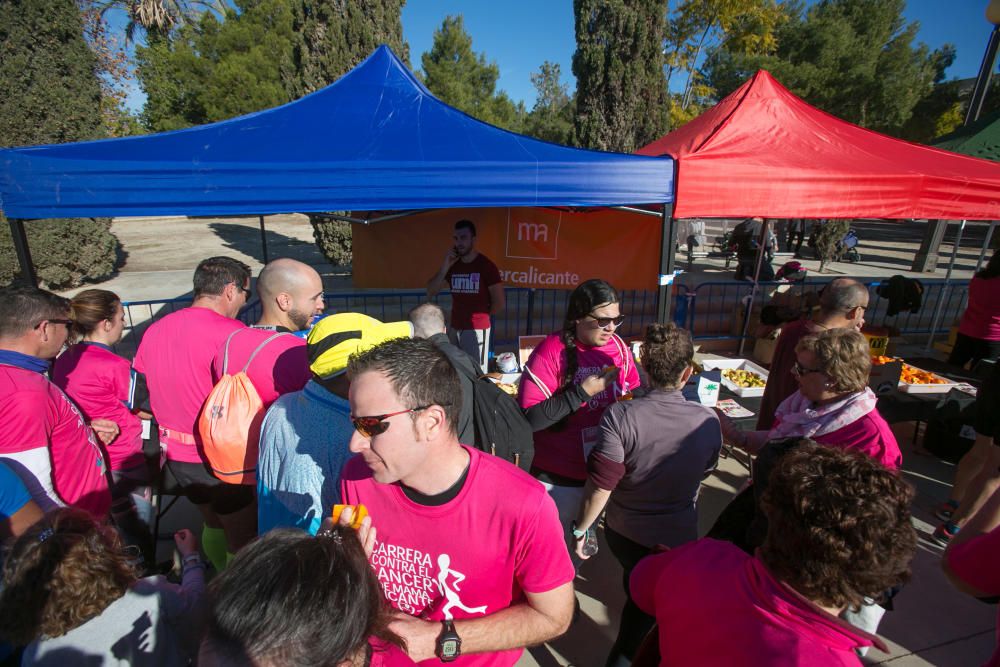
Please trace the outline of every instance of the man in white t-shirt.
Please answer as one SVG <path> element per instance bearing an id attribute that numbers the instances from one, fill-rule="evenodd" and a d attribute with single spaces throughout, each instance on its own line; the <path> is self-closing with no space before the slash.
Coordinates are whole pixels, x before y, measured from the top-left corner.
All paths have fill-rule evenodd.
<path id="1" fill-rule="evenodd" d="M 343 503 L 366 506 L 378 535 L 369 559 L 392 606 L 401 612 L 390 628 L 406 640 L 410 658 L 479 666 L 510 667 L 516 663 L 524 647 L 544 642 L 566 632 L 574 610 L 573 571 L 554 504 L 538 481 L 506 461 L 460 444 L 455 433 L 462 397 L 458 376 L 447 357 L 427 340 L 396 339 L 353 357 L 349 365 L 351 418 L 356 431 L 350 442 L 351 451 L 359 454 L 346 464 L 341 478 Z"/>

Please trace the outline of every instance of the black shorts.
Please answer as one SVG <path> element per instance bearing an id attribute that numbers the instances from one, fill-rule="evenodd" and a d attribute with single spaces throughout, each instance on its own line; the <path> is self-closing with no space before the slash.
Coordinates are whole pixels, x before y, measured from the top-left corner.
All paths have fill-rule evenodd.
<path id="1" fill-rule="evenodd" d="M 1000 446 L 1000 361 L 994 365 L 993 370 L 983 383 L 977 394 L 975 419 L 974 426 L 977 433 L 981 435 L 993 438 L 994 444 Z"/>
<path id="2" fill-rule="evenodd" d="M 166 465 L 187 498 L 196 505 L 209 505 L 214 513 L 221 515 L 231 514 L 250 506 L 255 500 L 254 486 L 229 484 L 217 479 L 204 464 L 182 462 L 167 460 Z"/>

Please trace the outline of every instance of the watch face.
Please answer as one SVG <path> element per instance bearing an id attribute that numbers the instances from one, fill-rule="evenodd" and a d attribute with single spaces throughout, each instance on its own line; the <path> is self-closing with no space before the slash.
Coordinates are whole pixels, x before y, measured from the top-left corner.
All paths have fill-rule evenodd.
<path id="1" fill-rule="evenodd" d="M 452 658 L 457 657 L 459 650 L 459 641 L 452 639 L 447 639 L 442 641 L 441 646 L 441 658 Z"/>

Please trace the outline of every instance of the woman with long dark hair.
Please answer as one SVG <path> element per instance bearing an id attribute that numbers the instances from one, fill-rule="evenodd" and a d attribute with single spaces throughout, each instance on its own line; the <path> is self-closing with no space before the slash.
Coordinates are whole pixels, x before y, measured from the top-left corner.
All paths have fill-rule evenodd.
<path id="1" fill-rule="evenodd" d="M 520 385 L 519 400 L 534 430 L 535 453 L 532 472 L 544 483 L 558 506 L 561 521 L 567 526 L 575 518 L 587 476 L 586 457 L 599 439 L 599 424 L 605 408 L 617 401 L 629 397 L 640 384 L 639 375 L 627 345 L 615 332 L 625 319 L 621 311 L 619 295 L 612 286 L 603 280 L 593 279 L 582 283 L 571 293 L 562 329 L 549 335 L 533 352 L 525 366 Z"/>

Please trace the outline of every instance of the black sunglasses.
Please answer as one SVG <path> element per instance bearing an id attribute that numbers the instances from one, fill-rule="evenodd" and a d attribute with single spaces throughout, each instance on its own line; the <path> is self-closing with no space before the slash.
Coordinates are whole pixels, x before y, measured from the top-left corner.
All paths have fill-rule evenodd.
<path id="1" fill-rule="evenodd" d="M 355 429 L 363 436 L 369 439 L 386 431 L 390 424 L 384 421 L 391 417 L 403 414 L 416 412 L 424 410 L 432 406 L 424 406 L 381 415 L 356 417 L 351 417 L 351 421 Z"/>
<path id="2" fill-rule="evenodd" d="M 64 319 L 50 318 L 41 321 L 32 328 L 36 329 L 46 322 L 57 324 L 62 324 L 67 326 L 67 327 L 73 324 L 75 320 L 69 319 Z"/>
<path id="3" fill-rule="evenodd" d="M 820 368 L 807 368 L 803 366 L 797 361 L 795 361 L 791 369 L 792 374 L 800 377 L 814 373 L 824 373 L 825 371 Z"/>
<path id="4" fill-rule="evenodd" d="M 606 329 L 612 324 L 616 327 L 621 326 L 627 317 L 622 314 L 616 317 L 597 317 L 591 314 L 586 315 L 595 321 L 599 328 Z"/>
<path id="5" fill-rule="evenodd" d="M 247 287 L 242 286 L 242 285 L 235 282 L 231 283 L 244 293 L 248 298 L 252 295 L 252 291 Z"/>

